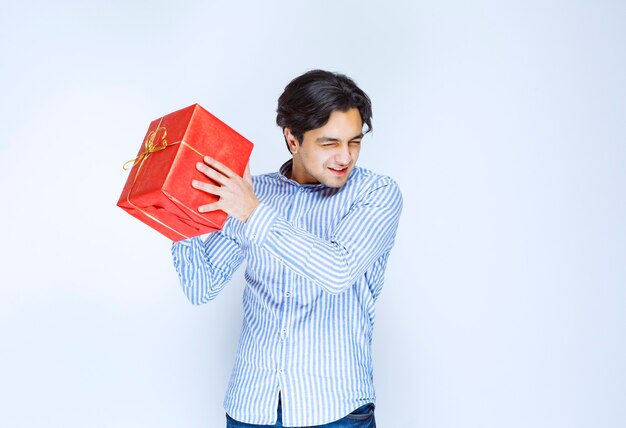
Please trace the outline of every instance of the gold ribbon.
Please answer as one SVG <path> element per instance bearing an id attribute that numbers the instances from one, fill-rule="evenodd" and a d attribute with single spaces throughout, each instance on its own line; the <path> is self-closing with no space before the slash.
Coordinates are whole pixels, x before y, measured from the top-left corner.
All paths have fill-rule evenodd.
<path id="1" fill-rule="evenodd" d="M 150 132 L 147 137 L 144 143 L 145 149 L 136 157 L 126 162 L 123 166 L 123 170 L 128 170 L 128 165 L 132 162 L 131 168 L 135 166 L 137 163 L 141 162 L 153 153 L 159 151 L 163 150 L 168 147 L 166 136 L 167 136 L 167 129 L 163 126 L 158 126 L 156 130 Z M 155 139 L 160 130 L 163 130 L 163 134 L 160 141 L 160 145 L 155 145 L 154 142 Z"/>
<path id="2" fill-rule="evenodd" d="M 144 162 L 152 153 L 166 149 L 168 147 L 180 144 L 190 149 L 202 157 L 205 157 L 201 152 L 183 141 L 177 141 L 168 145 L 166 140 L 167 132 L 166 128 L 160 124 L 164 118 L 161 118 L 156 130 L 149 133 L 144 143 L 145 149 L 135 158 L 128 161 L 124 164 L 123 169 L 128 170 L 127 165 L 132 162 L 131 168 L 139 163 L 139 167 L 136 172 L 132 183 L 126 198 L 126 200 L 129 205 L 143 214 L 147 217 L 161 225 L 185 239 L 190 237 L 175 229 L 149 213 L 140 207 L 137 206 L 130 201 L 131 194 Z M 200 214 L 189 209 L 169 194 L 168 197 L 197 217 L 206 221 Z M 160 129 L 164 131 L 160 141 L 160 145 L 155 145 L 154 141 Z"/>

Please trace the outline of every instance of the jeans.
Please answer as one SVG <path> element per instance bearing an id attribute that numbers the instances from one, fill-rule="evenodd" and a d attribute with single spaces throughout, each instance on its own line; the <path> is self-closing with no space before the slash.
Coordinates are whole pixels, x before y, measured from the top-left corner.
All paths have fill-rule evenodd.
<path id="1" fill-rule="evenodd" d="M 374 405 L 370 403 L 360 407 L 348 415 L 341 419 L 327 424 L 314 426 L 318 428 L 375 428 L 376 426 L 374 414 Z M 268 428 L 283 427 L 282 422 L 282 414 L 281 403 L 279 399 L 277 421 L 275 425 L 256 425 L 239 422 L 233 419 L 227 414 L 226 415 L 227 423 L 225 428 Z M 308 427 L 301 427 L 304 428 L 310 428 Z"/>

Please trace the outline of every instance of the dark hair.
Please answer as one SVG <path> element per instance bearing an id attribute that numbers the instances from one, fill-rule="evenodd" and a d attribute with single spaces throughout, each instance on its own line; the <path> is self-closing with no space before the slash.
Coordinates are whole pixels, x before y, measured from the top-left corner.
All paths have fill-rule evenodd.
<path id="1" fill-rule="evenodd" d="M 371 102 L 368 96 L 357 86 L 353 80 L 342 74 L 319 70 L 312 70 L 293 79 L 285 88 L 278 101 L 276 124 L 284 129 L 289 128 L 296 139 L 301 143 L 305 132 L 324 126 L 328 121 L 331 113 L 336 110 L 344 112 L 352 108 L 358 108 L 363 124 L 367 125 L 366 133 L 372 130 L 371 120 L 372 114 Z"/>

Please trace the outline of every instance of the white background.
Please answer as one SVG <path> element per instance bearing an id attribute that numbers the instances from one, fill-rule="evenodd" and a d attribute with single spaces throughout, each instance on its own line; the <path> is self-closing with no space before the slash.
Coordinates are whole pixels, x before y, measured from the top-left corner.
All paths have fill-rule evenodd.
<path id="1" fill-rule="evenodd" d="M 135 155 L 151 120 L 197 101 L 256 144 L 252 160 L 252 174 L 274 171 L 289 157 L 275 120 L 276 99 L 291 78 L 314 67 L 347 73 L 373 98 L 375 132 L 364 140 L 360 165 L 397 178 L 404 195 L 404 212 L 380 300 L 374 342 L 377 419 L 381 428 L 626 427 L 626 48 L 626 3 L 619 1 L 301 1 L 75 1 L 3 3 L 0 15 L 0 162 L 2 250 L 0 261 L 0 427 L 223 427 L 222 401 L 232 364 L 241 321 L 242 271 L 212 303 L 197 308 L 185 301 L 171 262 L 169 241 L 115 206 L 127 175 L 120 166 Z"/>

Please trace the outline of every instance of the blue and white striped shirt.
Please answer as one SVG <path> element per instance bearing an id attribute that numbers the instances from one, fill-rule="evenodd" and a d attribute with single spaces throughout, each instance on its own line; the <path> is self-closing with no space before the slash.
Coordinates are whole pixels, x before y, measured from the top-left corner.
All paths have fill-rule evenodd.
<path id="1" fill-rule="evenodd" d="M 387 261 L 393 245 L 402 206 L 402 197 L 398 186 L 392 179 L 355 166 L 345 185 L 340 188 L 330 188 L 321 184 L 302 185 L 284 176 L 292 164 L 288 161 L 279 172 L 252 177 L 255 193 L 260 202 L 246 223 L 229 217 L 222 231 L 211 233 L 205 241 L 198 237 L 174 243 L 172 249 L 174 263 L 186 295 L 193 304 L 207 303 L 217 295 L 245 258 L 246 265 L 243 301 L 244 321 L 233 371 L 224 402 L 225 409 L 232 418 L 246 423 L 267 425 L 276 423 L 279 392 L 282 399 L 283 426 L 304 426 L 325 424 L 339 419 L 366 403 L 375 402 L 371 353 L 371 343 L 375 316 L 374 303 L 382 289 Z"/>

